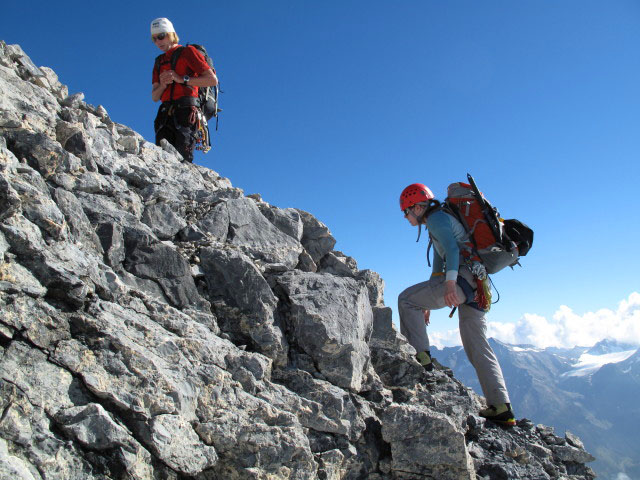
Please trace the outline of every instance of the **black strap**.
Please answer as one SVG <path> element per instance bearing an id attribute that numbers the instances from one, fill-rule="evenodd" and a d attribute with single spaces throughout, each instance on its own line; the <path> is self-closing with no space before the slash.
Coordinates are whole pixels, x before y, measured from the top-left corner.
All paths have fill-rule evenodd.
<path id="1" fill-rule="evenodd" d="M 171 100 L 163 102 L 163 104 L 179 106 L 179 107 L 184 106 L 193 106 L 200 107 L 200 101 L 198 97 L 183 96 L 175 100 Z"/>
<path id="2" fill-rule="evenodd" d="M 502 232 L 499 225 L 497 210 L 490 205 L 481 194 L 472 176 L 467 172 L 467 178 L 472 188 L 473 193 L 482 209 L 485 219 L 493 234 L 497 241 L 503 245 L 508 252 L 510 252 L 512 248 L 511 242 L 505 241 L 502 235 Z"/>
<path id="3" fill-rule="evenodd" d="M 171 60 L 171 69 L 174 70 L 178 60 L 182 52 L 186 47 L 182 46 L 176 48 L 176 50 L 172 53 Z"/>
<path id="4" fill-rule="evenodd" d="M 154 67 L 159 78 L 160 72 L 160 66 L 165 63 L 170 63 L 171 70 L 175 70 L 176 65 L 179 58 L 182 52 L 186 47 L 180 45 L 172 54 L 169 62 L 162 62 L 166 54 L 162 54 L 157 57 L 156 58 Z M 170 85 L 170 100 L 173 100 L 173 96 L 174 92 L 175 82 Z M 188 86 L 188 84 L 187 87 L 192 88 Z"/>
<path id="5" fill-rule="evenodd" d="M 424 213 L 418 219 L 419 223 L 423 223 L 429 216 L 439 210 L 444 209 L 444 204 L 437 200 L 431 199 Z"/>
<path id="6" fill-rule="evenodd" d="M 175 71 L 175 67 L 180 56 L 185 47 L 181 46 L 180 46 L 172 53 L 171 60 L 171 70 Z M 175 87 L 175 83 L 174 81 L 171 85 L 170 90 L 170 100 L 173 100 L 174 89 Z"/>

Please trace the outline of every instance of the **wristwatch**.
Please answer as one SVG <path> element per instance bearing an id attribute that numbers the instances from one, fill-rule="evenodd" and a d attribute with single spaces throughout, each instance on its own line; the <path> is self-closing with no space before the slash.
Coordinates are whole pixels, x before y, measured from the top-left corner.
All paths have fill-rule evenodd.
<path id="1" fill-rule="evenodd" d="M 190 79 L 191 78 L 187 75 L 186 74 L 183 78 L 183 84 L 186 85 L 187 85 Z"/>

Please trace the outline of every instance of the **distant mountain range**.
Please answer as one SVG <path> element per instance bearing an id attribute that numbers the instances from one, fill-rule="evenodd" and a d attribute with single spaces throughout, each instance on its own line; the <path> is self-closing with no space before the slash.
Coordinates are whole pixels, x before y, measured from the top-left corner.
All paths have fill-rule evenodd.
<path id="1" fill-rule="evenodd" d="M 598 459 L 590 465 L 598 474 L 598 478 L 615 480 L 640 479 L 640 349 L 636 346 L 605 339 L 592 347 L 556 348 L 539 349 L 529 345 L 510 345 L 490 338 L 491 344 L 500 361 L 516 415 L 520 418 L 526 417 L 534 422 L 556 426 L 557 433 L 561 434 L 566 430 L 578 435 L 584 443 L 587 450 Z M 442 364 L 452 368 L 457 378 L 482 396 L 476 375 L 461 347 L 447 347 L 443 349 L 432 348 L 432 353 Z"/>

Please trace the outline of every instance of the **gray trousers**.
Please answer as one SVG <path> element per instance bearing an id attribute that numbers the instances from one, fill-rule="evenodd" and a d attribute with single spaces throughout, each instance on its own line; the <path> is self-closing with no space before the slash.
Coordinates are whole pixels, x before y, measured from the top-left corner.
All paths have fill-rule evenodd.
<path id="1" fill-rule="evenodd" d="M 470 362 L 475 369 L 484 395 L 489 405 L 494 405 L 510 402 L 500 365 L 486 337 L 486 330 L 485 313 L 467 305 L 463 304 L 458 306 L 459 326 L 460 335 L 465 352 Z M 444 307 L 445 276 L 438 276 L 408 288 L 399 295 L 398 302 L 401 332 L 418 352 L 429 350 L 429 341 L 424 320 L 424 310 L 436 310 Z M 457 291 L 459 298 L 466 298 L 461 288 L 457 285 Z M 460 274 L 466 278 L 471 275 L 461 269 Z"/>

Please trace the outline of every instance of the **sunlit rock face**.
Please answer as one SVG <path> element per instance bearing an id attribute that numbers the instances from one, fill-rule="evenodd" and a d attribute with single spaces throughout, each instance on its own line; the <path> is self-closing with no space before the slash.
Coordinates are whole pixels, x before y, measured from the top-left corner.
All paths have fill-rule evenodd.
<path id="1" fill-rule="evenodd" d="M 359 270 L 355 260 L 333 249 L 335 241 L 326 225 L 305 211 L 268 205 L 258 195 L 246 196 L 227 179 L 206 168 L 183 162 L 170 146 L 156 147 L 127 127 L 111 120 L 105 108 L 86 104 L 81 93 L 71 95 L 52 70 L 35 66 L 19 46 L 0 43 L 0 456 L 0 477 L 16 479 L 353 479 L 592 478 L 584 463 L 591 458 L 575 439 L 561 438 L 526 421 L 506 432 L 475 416 L 482 400 L 453 378 L 446 367 L 427 374 L 413 358 L 414 351 L 394 328 L 383 300 L 384 281 L 374 272 Z"/>

